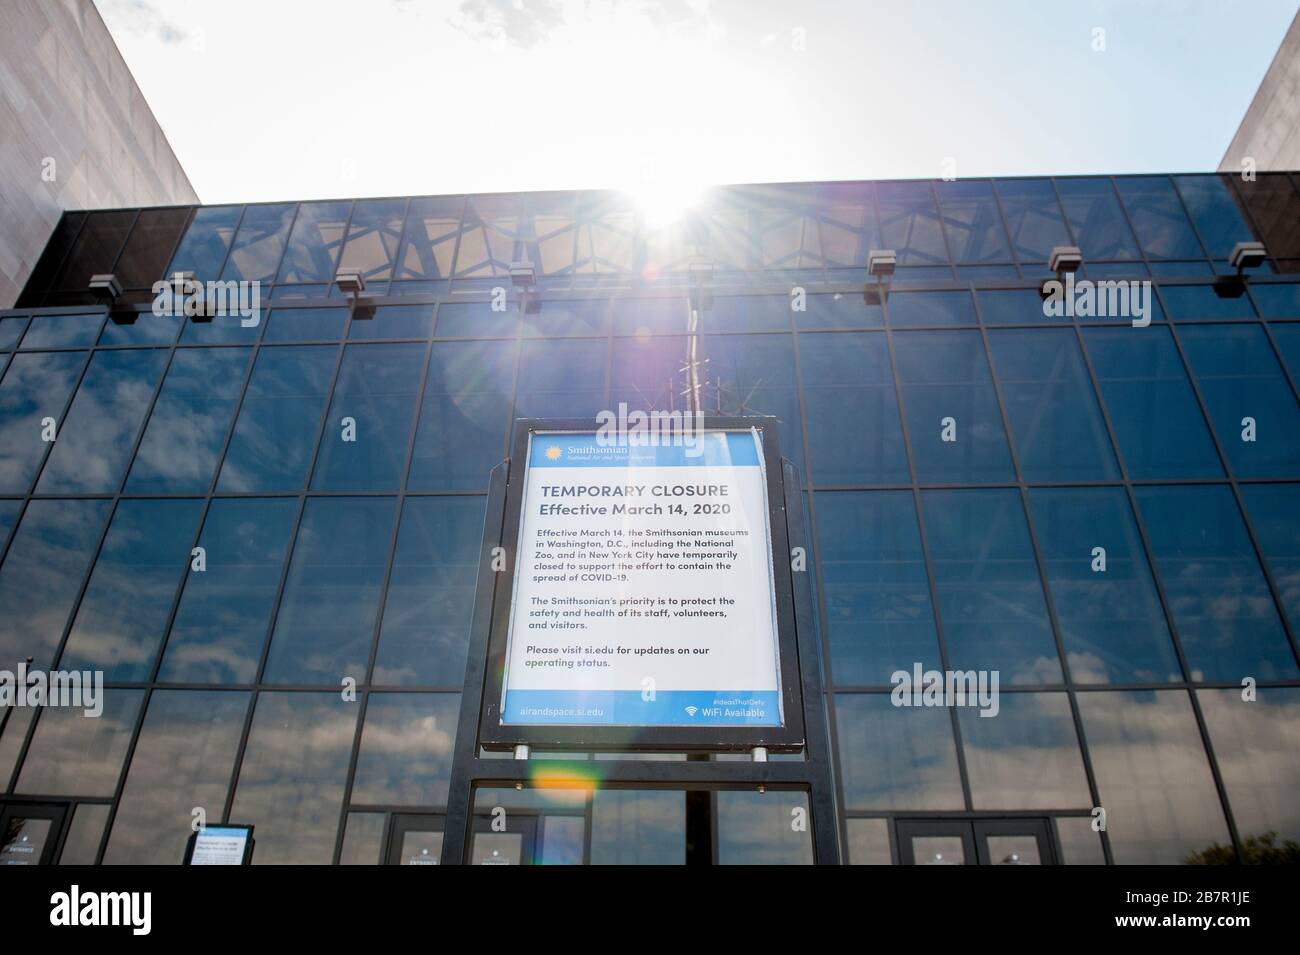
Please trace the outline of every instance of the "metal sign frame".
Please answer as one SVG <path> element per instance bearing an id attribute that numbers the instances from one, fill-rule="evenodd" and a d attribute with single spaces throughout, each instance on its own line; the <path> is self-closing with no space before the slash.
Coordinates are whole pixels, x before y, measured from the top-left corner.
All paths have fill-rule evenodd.
<path id="1" fill-rule="evenodd" d="M 496 733 L 485 733 L 489 698 L 499 706 L 505 637 L 509 611 L 508 589 L 513 585 L 513 552 L 517 539 L 527 437 L 531 430 L 593 431 L 592 419 L 558 421 L 531 419 L 518 421 L 510 457 L 496 466 L 491 474 L 466 670 L 446 811 L 442 864 L 463 864 L 468 858 L 476 790 L 484 788 L 549 787 L 619 789 L 658 789 L 690 792 L 732 790 L 802 791 L 807 796 L 814 863 L 839 864 L 840 852 L 829 738 L 821 678 L 810 570 L 794 571 L 792 554 L 809 555 L 799 471 L 792 463 L 777 456 L 775 420 L 767 417 L 705 418 L 704 427 L 715 430 L 763 429 L 781 647 L 781 683 L 795 688 L 793 705 L 786 703 L 786 728 L 799 727 L 803 759 L 722 760 L 706 755 L 711 751 L 761 746 L 752 737 L 771 728 L 713 728 L 704 747 L 676 747 L 696 754 L 687 760 L 603 759 L 599 761 L 548 759 L 541 765 L 527 757 L 529 747 L 549 748 L 550 743 L 526 742 L 516 749 L 514 759 L 484 756 L 488 740 L 495 746 L 506 745 Z M 657 751 L 663 743 L 651 732 L 630 745 L 627 728 L 596 727 L 619 731 L 591 735 L 593 748 L 604 738 L 607 752 Z M 501 547 L 510 558 L 505 572 L 493 572 L 491 560 Z M 729 739 L 720 731 L 740 729 L 750 737 Z M 512 490 L 515 497 L 513 514 L 506 504 Z M 554 748 L 573 752 L 568 740 Z"/>

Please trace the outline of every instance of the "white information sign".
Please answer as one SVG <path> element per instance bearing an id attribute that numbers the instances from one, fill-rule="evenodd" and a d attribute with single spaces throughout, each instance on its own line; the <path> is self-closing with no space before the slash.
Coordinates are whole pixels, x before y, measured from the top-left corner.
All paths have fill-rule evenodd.
<path id="1" fill-rule="evenodd" d="M 541 432 L 530 435 L 508 638 L 501 721 L 505 725 L 681 726 L 783 726 L 779 654 L 766 480 L 760 435 L 755 430 L 699 433 L 689 445 L 631 446 L 599 441 L 596 433 Z"/>

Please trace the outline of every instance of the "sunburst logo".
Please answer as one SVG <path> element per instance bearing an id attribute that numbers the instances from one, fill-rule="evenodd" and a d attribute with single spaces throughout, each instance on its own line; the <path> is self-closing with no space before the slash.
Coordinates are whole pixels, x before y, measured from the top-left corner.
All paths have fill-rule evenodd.
<path id="1" fill-rule="evenodd" d="M 559 459 L 562 455 L 562 451 L 560 447 L 552 445 L 553 446 L 548 447 L 545 453 L 547 459 L 554 461 Z"/>

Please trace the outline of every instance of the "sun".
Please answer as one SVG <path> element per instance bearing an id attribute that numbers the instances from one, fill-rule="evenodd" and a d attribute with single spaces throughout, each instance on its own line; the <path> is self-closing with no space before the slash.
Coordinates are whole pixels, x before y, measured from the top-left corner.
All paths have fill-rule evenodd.
<path id="1" fill-rule="evenodd" d="M 559 459 L 562 453 L 560 448 L 557 446 L 549 446 L 546 451 L 545 454 L 548 459 L 553 461 Z"/>

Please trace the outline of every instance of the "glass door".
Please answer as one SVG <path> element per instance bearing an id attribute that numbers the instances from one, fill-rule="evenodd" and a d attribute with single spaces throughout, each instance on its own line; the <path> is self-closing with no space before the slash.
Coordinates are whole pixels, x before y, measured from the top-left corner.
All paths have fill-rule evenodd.
<path id="1" fill-rule="evenodd" d="M 52 804 L 10 804 L 0 809 L 0 866 L 23 865 L 48 865 L 52 863 L 66 813 L 66 806 Z"/>
<path id="2" fill-rule="evenodd" d="M 897 828 L 900 862 L 906 865 L 1035 865 L 1056 864 L 1056 859 L 1047 818 L 1017 818 L 1013 819 L 940 820 L 905 819 L 897 821 Z"/>
<path id="3" fill-rule="evenodd" d="M 469 863 L 476 865 L 532 865 L 534 860 L 537 822 L 536 816 L 516 812 L 509 815 L 504 822 L 505 828 L 494 827 L 492 816 L 475 815 Z M 391 823 L 386 860 L 389 865 L 436 865 L 440 863 L 445 820 L 443 814 L 394 814 Z"/>

